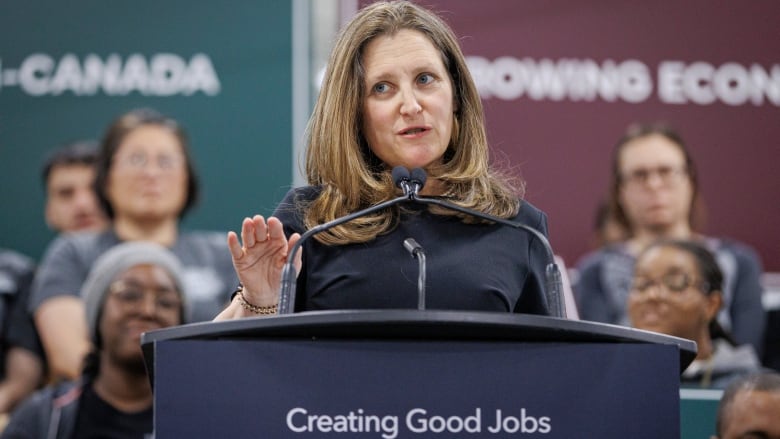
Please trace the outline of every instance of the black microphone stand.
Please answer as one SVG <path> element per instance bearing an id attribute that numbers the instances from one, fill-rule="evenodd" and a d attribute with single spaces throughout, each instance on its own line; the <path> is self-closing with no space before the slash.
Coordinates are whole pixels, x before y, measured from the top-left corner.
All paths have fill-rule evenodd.
<path id="1" fill-rule="evenodd" d="M 436 205 L 447 209 L 454 210 L 469 215 L 508 226 L 517 229 L 522 229 L 530 233 L 542 243 L 548 256 L 549 262 L 545 270 L 545 289 L 549 310 L 552 316 L 564 318 L 566 317 L 565 305 L 562 299 L 562 280 L 559 268 L 555 262 L 555 258 L 549 240 L 540 232 L 534 228 L 521 223 L 509 220 L 459 206 L 456 204 L 433 198 L 421 197 L 413 190 L 409 196 L 414 202 Z"/>
<path id="2" fill-rule="evenodd" d="M 412 238 L 408 238 L 403 241 L 404 248 L 410 253 L 412 257 L 418 259 L 418 310 L 425 310 L 426 305 L 425 294 L 426 272 L 426 256 L 422 246 Z"/>
<path id="3" fill-rule="evenodd" d="M 426 174 L 422 169 L 418 168 L 413 169 L 410 176 L 409 170 L 401 166 L 397 166 L 392 171 L 393 180 L 398 187 L 402 188 L 404 195 L 316 226 L 306 231 L 291 249 L 287 261 L 283 267 L 278 310 L 278 314 L 290 314 L 293 310 L 295 301 L 297 274 L 294 269 L 294 257 L 305 241 L 312 236 L 344 223 L 403 202 L 415 202 L 423 204 L 432 204 L 486 220 L 502 224 L 517 229 L 522 229 L 530 233 L 538 239 L 543 245 L 550 261 L 545 270 L 545 289 L 549 310 L 553 317 L 566 318 L 565 307 L 562 298 L 562 280 L 549 240 L 537 230 L 527 225 L 466 208 L 441 200 L 433 198 L 419 197 L 418 192 L 425 185 Z"/>
<path id="4" fill-rule="evenodd" d="M 278 314 L 287 314 L 292 312 L 294 307 L 296 291 L 297 273 L 295 273 L 293 261 L 296 253 L 307 239 L 313 235 L 327 230 L 331 228 L 358 218 L 392 206 L 403 202 L 407 202 L 411 200 L 411 195 L 407 194 L 398 197 L 350 214 L 313 227 L 302 234 L 300 238 L 293 246 L 288 256 L 288 260 L 283 267 L 279 302 L 278 309 Z"/>

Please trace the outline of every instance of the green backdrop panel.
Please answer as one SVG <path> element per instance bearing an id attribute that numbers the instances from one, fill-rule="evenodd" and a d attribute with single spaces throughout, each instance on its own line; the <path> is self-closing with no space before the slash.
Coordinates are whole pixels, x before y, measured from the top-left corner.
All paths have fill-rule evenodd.
<path id="1" fill-rule="evenodd" d="M 228 230 L 238 228 L 243 217 L 254 213 L 269 214 L 291 184 L 291 157 L 291 3 L 283 2 L 232 1 L 222 4 L 181 0 L 114 2 L 92 0 L 66 3 L 50 1 L 3 2 L 0 6 L 0 232 L 0 246 L 13 248 L 37 258 L 54 235 L 45 226 L 43 215 L 43 186 L 40 176 L 41 163 L 46 153 L 61 143 L 84 138 L 99 138 L 112 119 L 133 107 L 152 107 L 180 121 L 188 132 L 203 191 L 199 205 L 185 219 L 184 228 Z"/>

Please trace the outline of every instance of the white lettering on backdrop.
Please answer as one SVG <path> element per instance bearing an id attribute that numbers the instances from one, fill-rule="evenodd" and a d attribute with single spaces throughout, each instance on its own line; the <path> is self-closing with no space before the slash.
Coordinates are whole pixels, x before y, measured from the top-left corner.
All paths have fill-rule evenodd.
<path id="1" fill-rule="evenodd" d="M 179 55 L 168 53 L 159 53 L 146 57 L 140 54 L 131 54 L 125 58 L 117 54 L 111 54 L 104 59 L 94 54 L 87 54 L 82 59 L 71 53 L 67 53 L 58 59 L 45 53 L 33 53 L 23 59 L 17 70 L 0 64 L 0 88 L 16 86 L 25 93 L 32 96 L 58 96 L 68 92 L 78 96 L 92 96 L 101 92 L 110 96 L 122 96 L 135 92 L 148 96 L 165 96 L 180 95 L 189 96 L 199 92 L 212 96 L 219 94 L 222 86 L 209 56 L 201 53 L 195 54 L 188 61 Z"/>
<path id="2" fill-rule="evenodd" d="M 606 60 L 600 63 L 590 59 L 545 59 L 517 58 L 505 56 L 490 60 L 483 57 L 469 56 L 467 61 L 481 95 L 485 99 L 515 100 L 524 97 L 538 101 L 595 101 L 639 103 L 646 101 L 653 93 L 654 86 L 657 82 L 657 97 L 662 103 L 708 105 L 719 103 L 734 106 L 750 104 L 757 106 L 768 104 L 780 107 L 780 64 L 773 64 L 769 69 L 755 63 L 748 66 L 730 62 L 717 66 L 704 62 L 661 61 L 657 68 L 657 77 L 654 82 L 651 68 L 641 61 L 631 59 L 622 61 Z"/>

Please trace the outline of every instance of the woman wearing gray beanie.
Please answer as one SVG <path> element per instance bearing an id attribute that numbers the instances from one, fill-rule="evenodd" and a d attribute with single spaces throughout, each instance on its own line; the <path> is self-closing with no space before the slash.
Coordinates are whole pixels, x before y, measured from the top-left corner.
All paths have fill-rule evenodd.
<path id="1" fill-rule="evenodd" d="M 19 407 L 0 438 L 46 438 L 106 437 L 109 431 L 112 437 L 143 438 L 150 437 L 153 429 L 153 398 L 140 347 L 140 336 L 144 332 L 184 323 L 186 312 L 180 263 L 170 251 L 155 243 L 137 241 L 117 245 L 106 252 L 94 263 L 82 290 L 88 325 L 93 343 L 93 351 L 87 356 L 81 380 L 64 382 L 47 388 L 35 394 Z"/>
<path id="2" fill-rule="evenodd" d="M 109 125 L 102 140 L 96 165 L 95 188 L 99 200 L 111 220 L 111 227 L 101 232 L 59 235 L 48 247 L 36 272 L 27 309 L 32 313 L 45 352 L 49 375 L 56 379 L 74 379 L 80 375 L 82 358 L 89 351 L 91 343 L 87 332 L 84 305 L 80 295 L 89 271 L 101 254 L 122 242 L 151 241 L 165 246 L 178 257 L 184 270 L 192 321 L 208 321 L 221 311 L 229 301 L 238 281 L 223 232 L 198 230 L 182 230 L 180 224 L 185 214 L 196 203 L 198 191 L 197 177 L 189 144 L 184 128 L 174 119 L 150 109 L 135 109 L 118 117 Z"/>
<path id="3" fill-rule="evenodd" d="M 109 291 L 109 286 L 119 274 L 136 265 L 146 264 L 159 266 L 168 272 L 175 284 L 178 292 L 183 292 L 183 283 L 180 264 L 176 256 L 167 249 L 155 243 L 138 241 L 120 244 L 104 253 L 94 264 L 82 288 L 81 294 L 85 304 L 85 310 L 89 332 L 93 342 L 96 342 L 97 330 L 97 321 L 99 317 L 99 312 Z M 182 319 L 187 321 L 187 313 L 183 307 L 182 312 Z M 180 298 L 184 301 L 185 295 Z M 182 301 L 182 307 L 186 303 Z"/>

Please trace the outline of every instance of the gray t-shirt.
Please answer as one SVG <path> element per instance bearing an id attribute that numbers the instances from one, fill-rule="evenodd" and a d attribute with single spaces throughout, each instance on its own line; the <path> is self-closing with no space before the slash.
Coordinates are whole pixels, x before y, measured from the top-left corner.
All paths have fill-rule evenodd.
<path id="1" fill-rule="evenodd" d="M 227 245 L 225 235 L 219 232 L 208 232 L 198 231 L 180 233 L 174 245 L 170 249 L 180 260 L 183 270 L 185 294 L 189 303 L 190 315 L 186 317 L 188 322 L 210 321 L 226 306 L 238 282 Z M 103 252 L 119 243 L 119 239 L 112 230 L 98 233 L 86 232 L 62 235 L 54 240 L 48 247 L 34 280 L 29 306 L 30 312 L 34 313 L 38 306 L 49 298 L 64 294 L 78 295 L 93 263 Z"/>

